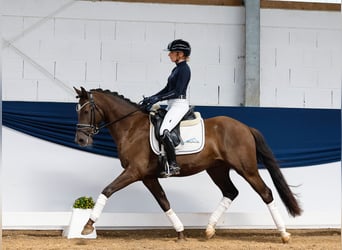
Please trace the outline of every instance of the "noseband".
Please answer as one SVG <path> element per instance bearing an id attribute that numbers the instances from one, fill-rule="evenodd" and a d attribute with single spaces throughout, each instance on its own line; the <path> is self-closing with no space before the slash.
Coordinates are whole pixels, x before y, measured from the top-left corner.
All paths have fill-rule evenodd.
<path id="1" fill-rule="evenodd" d="M 79 112 L 80 112 L 82 108 L 89 104 L 91 108 L 90 112 L 90 122 L 89 124 L 85 124 L 77 123 L 76 128 L 76 130 L 81 132 L 85 134 L 89 137 L 99 133 L 100 129 L 96 124 L 95 119 L 95 109 L 98 109 L 94 101 L 92 93 L 89 93 L 89 101 L 86 102 L 82 105 L 78 104 L 76 107 L 76 111 Z M 88 129 L 90 129 L 90 132 L 88 132 Z"/>

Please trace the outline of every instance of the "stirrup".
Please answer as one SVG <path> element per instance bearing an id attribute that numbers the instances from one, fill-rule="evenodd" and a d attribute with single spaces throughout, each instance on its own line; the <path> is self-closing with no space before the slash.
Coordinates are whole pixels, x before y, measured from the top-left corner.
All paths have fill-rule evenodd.
<path id="1" fill-rule="evenodd" d="M 165 165 L 165 170 L 160 173 L 161 176 L 165 178 L 167 178 L 174 175 L 179 175 L 180 173 L 180 168 L 177 164 L 173 164 L 173 166 Z"/>

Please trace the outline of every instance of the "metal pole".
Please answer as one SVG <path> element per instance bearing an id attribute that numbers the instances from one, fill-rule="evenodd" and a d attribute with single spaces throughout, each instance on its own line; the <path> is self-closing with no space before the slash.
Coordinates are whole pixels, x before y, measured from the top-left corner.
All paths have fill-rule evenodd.
<path id="1" fill-rule="evenodd" d="M 245 33 L 246 54 L 245 81 L 245 93 L 244 106 L 260 106 L 260 0 L 245 0 L 245 24 L 246 28 Z"/>

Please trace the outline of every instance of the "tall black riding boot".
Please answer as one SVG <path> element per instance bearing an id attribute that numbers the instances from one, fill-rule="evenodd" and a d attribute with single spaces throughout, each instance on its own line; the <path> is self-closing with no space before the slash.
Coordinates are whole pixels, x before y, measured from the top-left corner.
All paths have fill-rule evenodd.
<path id="1" fill-rule="evenodd" d="M 165 169 L 161 174 L 162 176 L 167 177 L 171 176 L 172 175 L 178 175 L 180 172 L 180 168 L 177 163 L 176 161 L 176 157 L 175 150 L 172 140 L 170 136 L 170 132 L 167 130 L 165 130 L 162 137 L 162 140 L 161 140 L 164 147 L 164 149 L 166 153 L 168 165 L 168 169 Z"/>

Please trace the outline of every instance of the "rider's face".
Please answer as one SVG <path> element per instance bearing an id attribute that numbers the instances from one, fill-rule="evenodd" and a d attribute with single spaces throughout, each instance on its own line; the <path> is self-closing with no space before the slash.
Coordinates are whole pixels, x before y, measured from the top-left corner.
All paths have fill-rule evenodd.
<path id="1" fill-rule="evenodd" d="M 169 56 L 171 61 L 176 63 L 183 59 L 184 55 L 183 52 L 177 51 L 170 51 L 168 55 Z"/>

